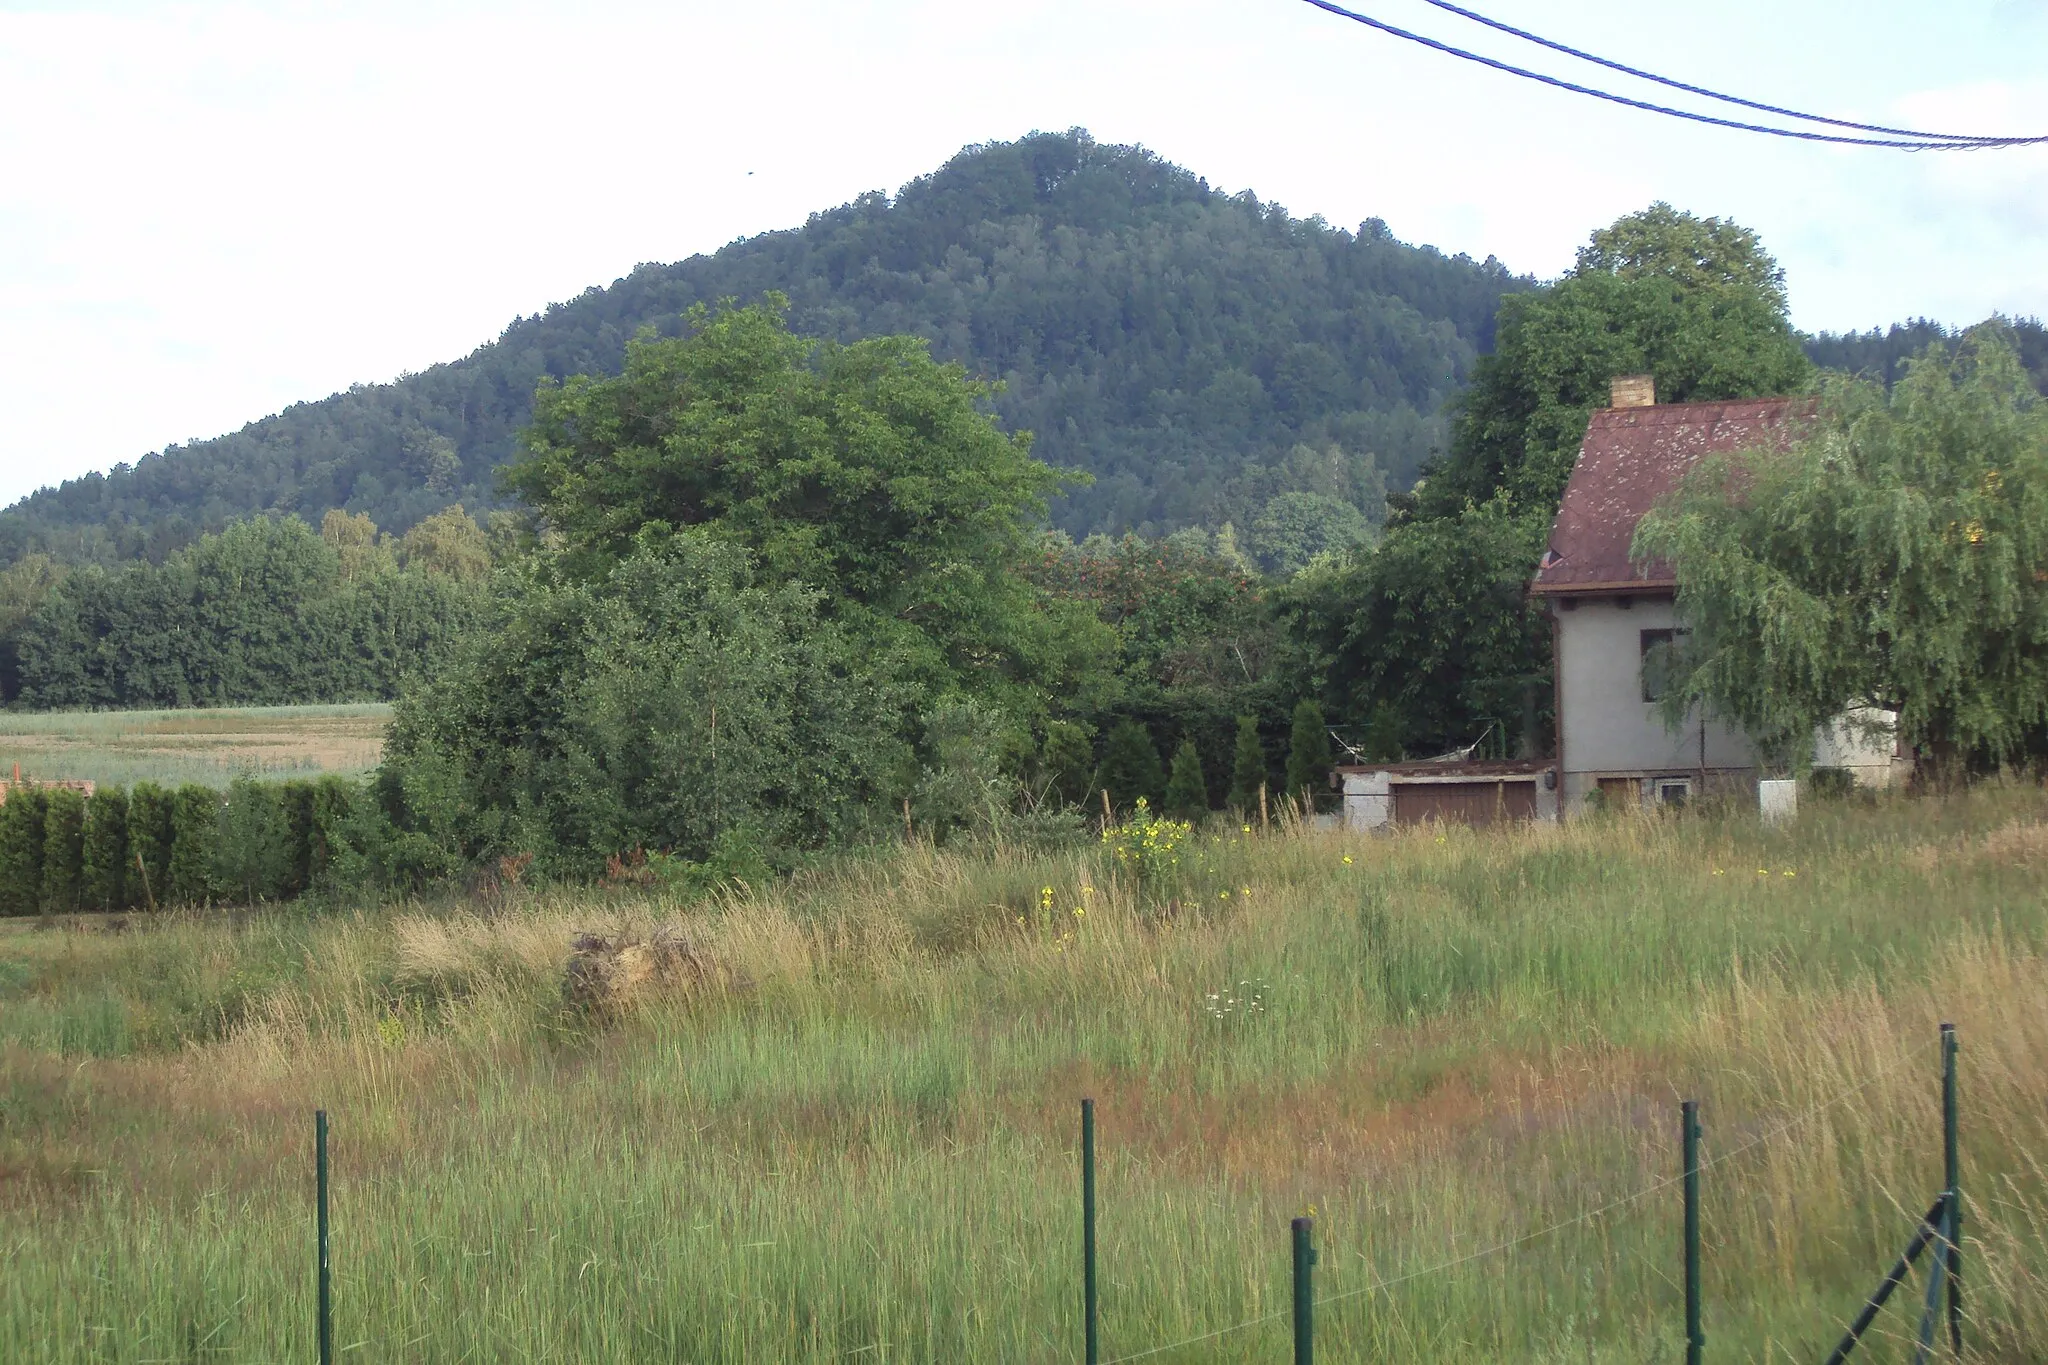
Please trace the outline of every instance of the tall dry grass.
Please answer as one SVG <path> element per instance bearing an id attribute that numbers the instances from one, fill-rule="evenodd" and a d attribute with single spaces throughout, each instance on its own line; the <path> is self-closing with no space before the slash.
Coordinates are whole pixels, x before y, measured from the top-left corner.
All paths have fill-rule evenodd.
<path id="1" fill-rule="evenodd" d="M 228 929 L 192 920 L 122 937 L 16 936 L 1 983 L 0 1355 L 10 1360 L 276 1359 L 310 1349 L 309 1110 L 334 1113 L 340 1338 L 357 1360 L 1062 1360 L 1076 1357 L 1074 1103 L 1094 1094 L 1101 1122 L 1105 1332 L 1111 1356 L 1220 1332 L 1148 1360 L 1259 1361 L 1284 1351 L 1287 1217 L 1313 1207 L 1321 1246 L 1319 1344 L 1330 1360 L 1678 1360 L 1677 1101 L 1704 1101 L 1710 1353 L 1721 1360 L 1816 1359 L 1902 1244 L 1941 1180 L 1936 1025 L 1961 1029 L 1971 1348 L 1979 1360 L 2043 1359 L 2048 1223 L 2048 801 L 2015 784 L 1945 801 L 1823 806 L 1777 834 L 1735 816 L 1593 822 L 1554 830 L 1207 838 L 1166 887 L 1114 879 L 1093 852 L 907 850 L 696 904 L 551 890 L 489 915 L 451 904 L 328 919 L 271 917 Z M 648 935 L 663 926 L 729 969 L 592 1018 L 563 1004 L 563 963 L 575 934 Z M 47 1017 L 91 996 L 103 1013 L 177 1021 L 80 1048 Z M 1907 1316 L 1893 1311 L 1866 1358 L 1909 1359 Z"/>

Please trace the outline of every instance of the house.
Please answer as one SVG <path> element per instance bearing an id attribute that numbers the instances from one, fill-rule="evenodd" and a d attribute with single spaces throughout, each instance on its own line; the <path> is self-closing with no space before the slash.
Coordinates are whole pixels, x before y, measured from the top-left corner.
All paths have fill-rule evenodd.
<path id="1" fill-rule="evenodd" d="M 1560 814 L 1568 816 L 1592 802 L 1632 804 L 1684 803 L 1699 795 L 1749 793 L 1759 777 L 1759 756 L 1749 739 L 1735 727 L 1695 712 L 1674 732 L 1658 711 L 1657 647 L 1681 637 L 1686 627 L 1675 611 L 1676 580 L 1668 563 L 1631 559 L 1630 546 L 1641 518 L 1704 456 L 1761 448 L 1786 448 L 1815 418 L 1818 400 L 1805 396 L 1658 405 L 1649 375 L 1615 379 L 1609 407 L 1593 413 L 1544 556 L 1528 591 L 1546 606 L 1553 625 L 1556 744 L 1554 766 Z M 1897 767 L 1891 739 L 1844 719 L 1817 734 L 1817 766 L 1846 768 L 1867 784 L 1885 785 Z M 1867 714 L 1856 718 L 1889 729 L 1889 715 Z"/>
<path id="2" fill-rule="evenodd" d="M 1704 456 L 1789 445 L 1816 416 L 1817 400 L 1805 396 L 1658 405 L 1649 375 L 1615 378 L 1608 407 L 1593 413 L 1541 563 L 1527 591 L 1546 607 L 1553 626 L 1556 741 L 1554 758 L 1475 764 L 1461 754 L 1430 762 L 1339 767 L 1346 825 L 1363 829 L 1432 818 L 1470 823 L 1567 817 L 1594 802 L 1630 805 L 1681 804 L 1703 794 L 1751 793 L 1759 776 L 1759 757 L 1749 738 L 1730 725 L 1694 713 L 1674 732 L 1659 713 L 1655 650 L 1685 632 L 1675 608 L 1676 580 L 1668 563 L 1634 561 L 1630 548 L 1640 519 Z M 1884 712 L 1841 719 L 1816 736 L 1816 766 L 1847 769 L 1860 783 L 1886 785 L 1900 768 Z"/>

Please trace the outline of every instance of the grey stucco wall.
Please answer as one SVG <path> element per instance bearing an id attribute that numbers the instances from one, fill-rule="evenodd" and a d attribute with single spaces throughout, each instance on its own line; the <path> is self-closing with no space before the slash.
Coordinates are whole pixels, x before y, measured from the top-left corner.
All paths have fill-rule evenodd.
<path id="1" fill-rule="evenodd" d="M 1667 598 L 1635 598 L 1624 608 L 1611 597 L 1583 599 L 1570 611 L 1555 603 L 1563 800 L 1567 812 L 1581 804 L 1601 775 L 1695 775 L 1703 765 L 1715 786 L 1756 767 L 1755 748 L 1739 730 L 1715 721 L 1706 722 L 1704 765 L 1701 750 L 1701 724 L 1696 713 L 1676 733 L 1665 726 L 1654 703 L 1642 701 L 1641 631 L 1677 627 L 1673 603 Z"/>

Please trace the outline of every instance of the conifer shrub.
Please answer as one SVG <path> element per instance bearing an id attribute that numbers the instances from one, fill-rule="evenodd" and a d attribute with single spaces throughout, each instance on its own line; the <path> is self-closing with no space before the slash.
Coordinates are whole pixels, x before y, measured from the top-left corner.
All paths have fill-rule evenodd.
<path id="1" fill-rule="evenodd" d="M 1238 718 L 1233 760 L 1229 805 L 1241 814 L 1248 814 L 1257 810 L 1260 786 L 1267 781 L 1267 759 L 1255 716 L 1243 715 Z"/>
<path id="2" fill-rule="evenodd" d="M 123 871 L 130 879 L 130 895 L 134 904 L 150 908 L 169 903 L 170 871 L 173 840 L 172 793 L 152 782 L 137 782 L 131 790 L 128 802 L 128 848 Z"/>
<path id="3" fill-rule="evenodd" d="M 209 787 L 188 783 L 171 794 L 171 842 L 166 891 L 161 899 L 166 903 L 187 906 L 204 904 L 212 898 L 217 850 L 220 842 L 221 802 L 219 794 Z"/>
<path id="4" fill-rule="evenodd" d="M 1090 784 L 1094 763 L 1091 741 L 1086 729 L 1072 722 L 1052 721 L 1047 723 L 1039 758 L 1039 773 L 1048 795 L 1070 804 L 1086 806 L 1090 796 Z"/>
<path id="5" fill-rule="evenodd" d="M 281 898 L 286 892 L 292 861 L 287 820 L 279 785 L 242 777 L 232 780 L 224 803 L 217 806 L 217 838 L 214 851 L 213 889 L 224 897 L 237 898 L 249 904 Z"/>
<path id="6" fill-rule="evenodd" d="M 1294 800 L 1306 802 L 1312 808 L 1319 793 L 1326 789 L 1334 761 L 1331 744 L 1322 709 L 1318 703 L 1305 699 L 1296 705 L 1292 719 L 1287 775 L 1287 793 Z"/>
<path id="7" fill-rule="evenodd" d="M 1171 819 L 1187 821 L 1197 820 L 1206 815 L 1209 809 L 1208 792 L 1198 750 L 1192 737 L 1184 738 L 1175 753 L 1166 789 L 1164 804 L 1165 814 Z"/>
<path id="8" fill-rule="evenodd" d="M 39 914 L 42 900 L 42 877 L 45 842 L 46 794 L 39 789 L 17 787 L 9 793 L 6 803 L 0 806 L 0 914 L 15 916 Z"/>
<path id="9" fill-rule="evenodd" d="M 304 780 L 290 780 L 279 786 L 278 795 L 284 826 L 286 873 L 280 896 L 290 897 L 302 894 L 312 887 L 312 862 L 316 793 L 316 783 Z"/>
<path id="10" fill-rule="evenodd" d="M 83 836 L 82 908 L 97 911 L 117 911 L 129 908 L 129 887 L 136 880 L 128 870 L 128 795 L 119 787 L 100 787 L 85 805 Z"/>
<path id="11" fill-rule="evenodd" d="M 49 913 L 74 913 L 80 908 L 83 852 L 83 828 L 86 797 L 75 788 L 59 787 L 48 790 L 45 808 L 45 831 L 41 894 L 42 908 Z"/>
<path id="12" fill-rule="evenodd" d="M 307 887 L 327 888 L 353 856 L 360 853 L 354 833 L 366 803 L 364 789 L 360 783 L 335 775 L 326 775 L 313 784 L 307 851 Z"/>
<path id="13" fill-rule="evenodd" d="M 1106 738 L 1101 763 L 1096 772 L 1093 785 L 1097 791 L 1106 790 L 1113 805 L 1124 810 L 1132 809 L 1141 797 L 1153 804 L 1160 800 L 1165 784 L 1165 771 L 1149 733 L 1136 721 L 1124 721 L 1114 727 Z"/>

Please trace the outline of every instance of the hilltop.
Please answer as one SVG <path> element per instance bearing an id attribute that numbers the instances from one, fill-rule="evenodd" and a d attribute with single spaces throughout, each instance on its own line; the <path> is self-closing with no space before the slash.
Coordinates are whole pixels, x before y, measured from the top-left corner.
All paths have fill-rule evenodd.
<path id="1" fill-rule="evenodd" d="M 893 195 L 870 193 L 783 230 L 672 264 L 653 264 L 512 324 L 466 358 L 292 407 L 228 435 L 144 456 L 131 466 L 66 482 L 0 512 L 0 564 L 39 548 L 72 560 L 155 557 L 238 516 L 292 511 L 312 522 L 337 505 L 399 532 L 452 502 L 488 507 L 540 379 L 618 370 L 626 340 L 645 327 L 673 336 L 696 304 L 785 294 L 794 329 L 843 341 L 898 331 L 927 336 L 937 355 L 1004 385 L 993 404 L 1005 426 L 1033 431 L 1041 458 L 1094 476 L 1055 507 L 1055 523 L 1076 534 L 1248 522 L 1278 492 L 1310 491 L 1351 501 L 1376 518 L 1381 488 L 1405 486 L 1441 439 L 1441 408 L 1490 344 L 1499 297 L 1534 285 L 1501 265 L 1402 243 L 1377 219 L 1349 231 L 1244 193 L 1228 194 L 1140 147 L 1101 144 L 1078 130 L 971 147 Z"/>

